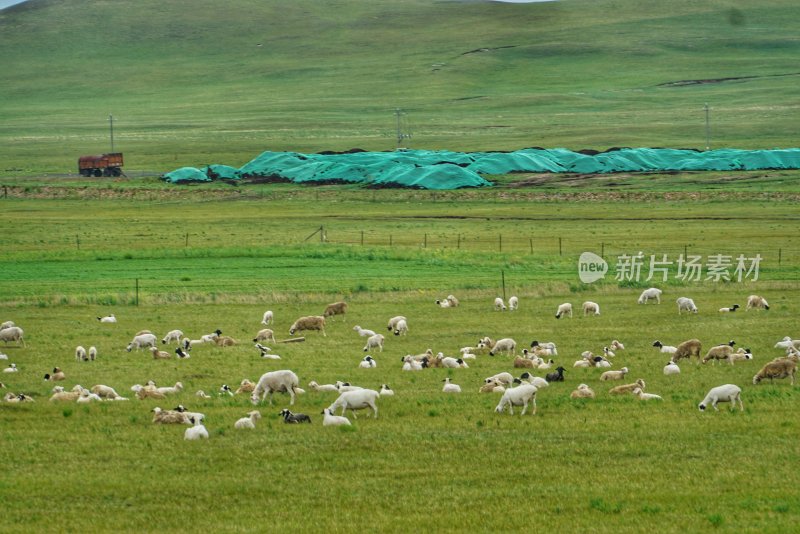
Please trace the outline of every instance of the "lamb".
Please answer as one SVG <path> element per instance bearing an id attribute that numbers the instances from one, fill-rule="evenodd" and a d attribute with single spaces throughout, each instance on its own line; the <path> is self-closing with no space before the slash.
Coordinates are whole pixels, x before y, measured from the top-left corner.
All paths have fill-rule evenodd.
<path id="1" fill-rule="evenodd" d="M 168 332 L 162 339 L 162 344 L 166 344 L 173 341 L 179 343 L 182 338 L 184 337 L 184 333 L 180 330 L 175 329 Z"/>
<path id="2" fill-rule="evenodd" d="M 599 305 L 595 302 L 591 301 L 587 301 L 582 304 L 583 313 L 584 317 L 590 314 L 596 315 L 600 315 L 600 309 Z"/>
<path id="3" fill-rule="evenodd" d="M 135 336 L 131 342 L 127 345 L 126 351 L 129 352 L 134 348 L 138 350 L 142 348 L 155 347 L 157 339 L 155 335 L 151 333 L 143 333 Z"/>
<path id="4" fill-rule="evenodd" d="M 166 395 L 158 390 L 154 385 L 147 385 L 145 386 L 140 386 L 140 388 L 136 390 L 136 395 L 137 399 L 142 400 L 149 398 L 158 399 L 166 399 Z"/>
<path id="5" fill-rule="evenodd" d="M 338 392 L 341 393 L 352 391 L 362 390 L 364 388 L 357 386 L 352 385 L 348 382 L 337 381 L 335 386 Z"/>
<path id="6" fill-rule="evenodd" d="M 730 307 L 724 307 L 719 309 L 719 312 L 722 313 L 734 312 L 739 308 L 739 304 L 735 304 Z"/>
<path id="7" fill-rule="evenodd" d="M 545 379 L 540 377 L 534 376 L 527 372 L 523 372 L 518 379 L 514 379 L 514 383 L 522 383 L 523 381 L 535 386 L 540 389 L 544 387 L 549 387 L 549 382 Z"/>
<path id="8" fill-rule="evenodd" d="M 663 374 L 668 376 L 680 374 L 680 368 L 675 362 L 669 361 L 663 369 Z"/>
<path id="9" fill-rule="evenodd" d="M 330 409 L 326 408 L 321 412 L 324 416 L 323 421 L 323 426 L 351 426 L 350 421 L 346 417 L 333 415 Z"/>
<path id="10" fill-rule="evenodd" d="M 354 418 L 356 418 L 355 410 L 368 408 L 372 409 L 376 419 L 378 416 L 378 409 L 376 403 L 377 398 L 380 396 L 378 392 L 370 389 L 362 389 L 357 391 L 343 392 L 328 408 L 333 415 L 338 408 L 342 407 L 342 415 L 344 415 L 349 408 L 353 413 Z"/>
<path id="11" fill-rule="evenodd" d="M 81 403 L 87 403 L 97 401 L 102 401 L 100 396 L 87 390 L 83 389 L 80 394 L 76 401 L 76 402 Z"/>
<path id="12" fill-rule="evenodd" d="M 184 439 L 189 440 L 208 439 L 209 435 L 207 430 L 203 424 L 198 420 L 192 417 L 188 417 L 188 421 L 195 426 L 187 428 L 184 434 Z"/>
<path id="13" fill-rule="evenodd" d="M 563 316 L 567 315 L 572 319 L 573 313 L 572 303 L 563 303 L 558 306 L 555 318 L 559 319 Z"/>
<path id="14" fill-rule="evenodd" d="M 797 364 L 795 360 L 787 358 L 779 358 L 764 365 L 753 378 L 753 384 L 757 386 L 764 378 L 769 378 L 771 383 L 775 379 L 780 379 L 789 377 L 791 385 L 795 385 L 795 379 Z"/>
<path id="15" fill-rule="evenodd" d="M 388 384 L 382 384 L 379 390 L 379 396 L 394 396 L 394 391 L 390 388 Z"/>
<path id="16" fill-rule="evenodd" d="M 329 304 L 325 309 L 323 313 L 324 318 L 331 317 L 335 315 L 344 315 L 346 312 L 348 307 L 347 303 L 343 301 L 333 303 Z"/>
<path id="17" fill-rule="evenodd" d="M 497 311 L 506 311 L 507 308 L 502 298 L 497 296 L 494 300 L 494 310 Z"/>
<path id="18" fill-rule="evenodd" d="M 513 364 L 514 368 L 529 368 L 533 369 L 539 367 L 532 360 L 518 356 L 516 356 Z"/>
<path id="19" fill-rule="evenodd" d="M 395 326 L 394 335 L 398 336 L 407 334 L 409 330 L 408 325 L 406 319 L 402 319 L 397 322 Z"/>
<path id="20" fill-rule="evenodd" d="M 495 413 L 502 413 L 506 406 L 508 406 L 510 415 L 513 415 L 513 406 L 524 406 L 520 415 L 525 415 L 529 403 L 532 403 L 532 414 L 536 415 L 536 395 L 538 387 L 528 384 L 521 384 L 513 388 L 506 389 L 503 394 L 499 403 L 495 409 Z"/>
<path id="21" fill-rule="evenodd" d="M 9 367 L 3 369 L 4 374 L 5 373 L 12 373 L 19 372 L 19 370 L 16 365 L 15 363 L 10 363 Z"/>
<path id="22" fill-rule="evenodd" d="M 29 396 L 22 393 L 20 394 L 16 394 L 9 392 L 3 398 L 4 401 L 8 403 L 35 402 L 33 398 Z"/>
<path id="23" fill-rule="evenodd" d="M 682 358 L 686 358 L 690 360 L 692 356 L 697 357 L 699 362 L 701 358 L 700 356 L 701 348 L 701 342 L 696 339 L 690 339 L 679 344 L 672 356 L 671 360 L 676 363 Z"/>
<path id="24" fill-rule="evenodd" d="M 159 350 L 158 347 L 152 346 L 154 347 L 150 347 L 150 350 L 154 359 L 169 359 L 172 357 L 171 353 Z M 177 348 L 180 350 L 180 347 Z"/>
<path id="25" fill-rule="evenodd" d="M 460 358 L 456 359 L 451 357 L 442 357 L 442 353 L 439 353 L 438 359 L 440 359 L 442 367 L 447 368 L 468 368 L 468 365 Z"/>
<path id="26" fill-rule="evenodd" d="M 370 337 L 375 335 L 377 334 L 373 330 L 365 329 L 358 325 L 357 325 L 353 327 L 353 330 L 357 332 L 361 337 Z"/>
<path id="27" fill-rule="evenodd" d="M 490 356 L 493 356 L 501 352 L 504 352 L 511 355 L 515 355 L 516 343 L 512 338 L 504 338 L 497 341 L 492 348 L 489 353 Z"/>
<path id="28" fill-rule="evenodd" d="M 556 368 L 555 373 L 548 373 L 545 377 L 546 382 L 564 382 L 564 377 L 563 372 L 566 370 L 562 366 Z"/>
<path id="29" fill-rule="evenodd" d="M 774 348 L 778 348 L 787 349 L 791 348 L 800 349 L 800 339 L 794 340 L 789 336 L 785 336 L 781 341 L 777 342 L 774 346 Z"/>
<path id="30" fill-rule="evenodd" d="M 658 340 L 657 340 L 653 342 L 652 346 L 659 348 L 661 353 L 673 354 L 677 351 L 677 347 L 672 346 L 664 345 Z"/>
<path id="31" fill-rule="evenodd" d="M 624 367 L 619 370 L 615 371 L 607 371 L 601 374 L 600 379 L 602 381 L 616 380 L 620 380 L 624 379 L 625 375 L 629 372 L 627 367 Z"/>
<path id="32" fill-rule="evenodd" d="M 628 394 L 632 393 L 633 390 L 637 388 L 644 390 L 646 386 L 644 379 L 638 379 L 633 383 L 629 384 L 621 385 L 614 387 L 609 390 L 609 394 L 613 395 Z"/>
<path id="33" fill-rule="evenodd" d="M 679 315 L 684 311 L 694 313 L 698 313 L 698 310 L 694 302 L 691 298 L 685 297 L 679 297 L 676 301 L 678 307 Z"/>
<path id="34" fill-rule="evenodd" d="M 4 341 L 6 345 L 10 342 L 16 342 L 20 345 L 24 347 L 26 346 L 23 336 L 24 336 L 24 331 L 20 327 L 12 326 L 7 328 L 0 330 L 0 341 Z"/>
<path id="35" fill-rule="evenodd" d="M 638 299 L 638 304 L 647 304 L 649 300 L 654 299 L 656 300 L 657 304 L 660 304 L 660 297 L 663 291 L 655 287 L 651 287 L 643 291 Z"/>
<path id="36" fill-rule="evenodd" d="M 273 321 L 273 316 L 274 318 L 273 311 L 269 310 L 264 312 L 261 324 L 266 325 L 270 325 Z"/>
<path id="37" fill-rule="evenodd" d="M 299 380 L 296 374 L 290 370 L 281 370 L 264 373 L 260 378 L 252 394 L 251 399 L 253 405 L 263 401 L 268 394 L 271 406 L 273 392 L 286 393 L 290 394 L 290 405 L 294 405 L 296 392 L 299 387 Z"/>
<path id="38" fill-rule="evenodd" d="M 616 350 L 623 350 L 625 349 L 624 344 L 619 341 L 615 339 L 613 339 L 610 345 L 611 349 Z"/>
<path id="39" fill-rule="evenodd" d="M 502 372 L 487 378 L 484 381 L 485 384 L 489 384 L 491 382 L 495 382 L 509 388 L 513 384 L 514 378 L 510 373 L 506 372 Z"/>
<path id="40" fill-rule="evenodd" d="M 763 297 L 756 295 L 750 295 L 747 300 L 746 311 L 749 311 L 749 309 L 761 309 L 770 310 L 769 306 L 767 302 Z"/>
<path id="41" fill-rule="evenodd" d="M 452 295 L 448 295 L 445 299 L 439 300 L 435 300 L 436 304 L 443 308 L 458 307 L 459 303 L 458 299 Z"/>
<path id="42" fill-rule="evenodd" d="M 6 321 L 1 324 L 0 325 L 0 330 L 3 330 L 17 325 L 15 323 L 14 321 Z"/>
<path id="43" fill-rule="evenodd" d="M 198 398 L 207 399 L 211 399 L 212 397 L 204 392 L 203 390 L 199 390 L 195 393 Z"/>
<path id="44" fill-rule="evenodd" d="M 321 331 L 323 336 L 326 337 L 325 330 L 325 316 L 305 316 L 297 319 L 290 328 L 289 334 L 293 335 L 297 332 L 307 330 L 314 330 Z"/>
<path id="45" fill-rule="evenodd" d="M 183 390 L 183 384 L 180 382 L 176 382 L 174 386 L 162 387 L 155 388 L 158 392 L 164 395 L 177 394 Z"/>
<path id="46" fill-rule="evenodd" d="M 234 428 L 239 429 L 255 429 L 255 422 L 261 418 L 260 411 L 254 410 L 249 412 L 248 412 L 247 416 L 239 419 L 234 423 Z"/>
<path id="47" fill-rule="evenodd" d="M 515 296 L 511 296 L 508 301 L 508 307 L 509 311 L 514 311 L 518 309 L 518 297 Z"/>
<path id="48" fill-rule="evenodd" d="M 280 355 L 271 353 L 271 349 L 261 344 L 256 342 L 255 347 L 259 349 L 261 358 L 277 360 L 281 359 Z"/>
<path id="49" fill-rule="evenodd" d="M 154 413 L 152 422 L 156 424 L 186 424 L 187 420 L 184 414 L 180 412 L 171 410 L 163 410 L 159 407 L 156 407 L 151 410 Z"/>
<path id="50" fill-rule="evenodd" d="M 484 384 L 479 390 L 480 393 L 504 392 L 506 388 L 498 382 L 493 380 Z"/>
<path id="51" fill-rule="evenodd" d="M 714 364 L 718 360 L 727 360 L 733 352 L 733 345 L 735 345 L 735 341 L 731 340 L 728 344 L 726 344 L 715 346 L 710 349 L 702 360 L 703 365 L 709 361 L 714 361 Z"/>
<path id="52" fill-rule="evenodd" d="M 97 317 L 97 320 L 101 323 L 117 323 L 117 320 L 114 314 L 109 314 L 109 315 L 102 317 Z"/>
<path id="53" fill-rule="evenodd" d="M 88 356 L 90 361 L 95 361 L 97 357 L 97 348 L 94 346 L 90 346 L 89 350 L 88 351 Z"/>
<path id="54" fill-rule="evenodd" d="M 530 346 L 535 352 L 537 356 L 554 356 L 558 355 L 557 348 L 554 342 L 540 342 L 537 340 L 533 340 L 530 345 Z"/>
<path id="55" fill-rule="evenodd" d="M 75 352 L 75 359 L 78 361 L 86 361 L 87 359 L 86 349 L 82 346 L 81 347 L 80 345 L 76 347 Z"/>
<path id="56" fill-rule="evenodd" d="M 179 359 L 185 359 L 190 358 L 190 354 L 189 353 L 184 351 L 180 346 L 175 349 L 175 353 Z"/>
<path id="57" fill-rule="evenodd" d="M 236 345 L 238 343 L 233 337 L 219 335 L 214 338 L 213 342 L 218 346 L 224 347 Z"/>
<path id="58" fill-rule="evenodd" d="M 609 357 L 615 357 L 615 354 L 609 347 L 605 346 L 604 348 L 603 346 L 604 357 L 608 358 Z"/>
<path id="59" fill-rule="evenodd" d="M 253 338 L 253 342 L 256 343 L 264 341 L 272 341 L 273 343 L 277 342 L 274 336 L 274 333 L 272 329 L 262 329 L 257 332 L 255 337 Z"/>
<path id="60" fill-rule="evenodd" d="M 315 381 L 310 381 L 308 385 L 312 391 L 321 392 L 338 391 L 336 385 L 330 384 L 319 384 Z"/>
<path id="61" fill-rule="evenodd" d="M 81 396 L 81 391 L 55 391 L 49 400 L 52 402 L 55 401 L 61 401 L 74 402 Z"/>
<path id="62" fill-rule="evenodd" d="M 447 393 L 461 393 L 461 388 L 459 385 L 451 383 L 451 379 L 448 377 L 443 380 L 444 384 L 442 392 Z"/>
<path id="63" fill-rule="evenodd" d="M 188 411 L 183 405 L 179 404 L 175 409 L 175 411 L 182 413 L 184 416 L 186 424 L 191 424 L 190 419 L 193 419 L 199 422 L 204 422 L 206 419 L 205 414 L 201 413 Z"/>
<path id="64" fill-rule="evenodd" d="M 381 353 L 383 350 L 383 346 L 385 338 L 382 334 L 374 334 L 368 338 L 366 344 L 363 349 L 364 353 L 370 350 L 370 349 L 379 348 Z"/>
<path id="65" fill-rule="evenodd" d="M 731 402 L 731 411 L 735 410 L 737 401 L 740 407 L 740 411 L 744 410 L 741 398 L 741 388 L 733 384 L 726 384 L 712 388 L 698 406 L 700 411 L 705 411 L 710 402 L 714 410 L 718 412 L 717 404 L 721 402 Z"/>
<path id="66" fill-rule="evenodd" d="M 451 302 L 446 299 L 438 299 L 434 301 L 439 307 L 444 308 L 450 308 L 451 306 Z"/>
<path id="67" fill-rule="evenodd" d="M 400 359 L 404 362 L 402 368 L 403 371 L 420 371 L 423 369 L 423 365 L 413 357 L 410 354 Z"/>
<path id="68" fill-rule="evenodd" d="M 234 396 L 233 390 L 231 389 L 229 385 L 225 384 L 223 384 L 219 389 L 220 394 L 224 395 L 233 396 Z"/>
<path id="69" fill-rule="evenodd" d="M 570 397 L 571 399 L 586 398 L 595 398 L 595 392 L 586 384 L 580 384 L 576 389 L 571 392 Z"/>
<path id="70" fill-rule="evenodd" d="M 398 322 L 402 320 L 402 321 L 406 321 L 406 317 L 404 316 L 396 316 L 391 318 L 390 318 L 388 322 L 388 330 L 391 331 L 395 330 L 396 327 Z"/>
<path id="71" fill-rule="evenodd" d="M 2 353 L 0 353 L 0 360 L 8 360 L 8 356 L 6 354 Z"/>
<path id="72" fill-rule="evenodd" d="M 246 393 L 252 393 L 255 388 L 255 383 L 246 378 L 240 382 L 240 385 L 235 392 L 235 394 Z"/>
<path id="73" fill-rule="evenodd" d="M 44 374 L 44 381 L 60 381 L 65 380 L 66 377 L 63 371 L 59 367 L 55 367 L 52 372 L 54 374 Z"/>
<path id="74" fill-rule="evenodd" d="M 732 366 L 735 361 L 741 361 L 750 360 L 754 358 L 749 348 L 740 348 L 735 352 L 728 356 L 728 360 Z"/>
<path id="75" fill-rule="evenodd" d="M 647 393 L 643 392 L 641 388 L 635 388 L 632 392 L 633 395 L 637 397 L 641 400 L 663 400 L 661 396 L 655 394 Z"/>
<path id="76" fill-rule="evenodd" d="M 367 355 L 361 360 L 359 364 L 359 368 L 375 368 L 377 365 L 377 363 L 371 356 Z"/>
<path id="77" fill-rule="evenodd" d="M 108 400 L 127 400 L 126 398 L 122 397 L 112 388 L 108 386 L 99 384 L 101 385 L 95 385 L 91 388 L 91 392 L 97 395 L 101 398 Z"/>

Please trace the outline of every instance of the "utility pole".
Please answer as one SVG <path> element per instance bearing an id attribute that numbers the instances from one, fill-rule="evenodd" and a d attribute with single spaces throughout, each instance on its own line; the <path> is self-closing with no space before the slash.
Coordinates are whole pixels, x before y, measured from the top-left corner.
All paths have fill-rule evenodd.
<path id="1" fill-rule="evenodd" d="M 710 150 L 710 131 L 709 106 L 707 102 L 704 106 L 705 114 L 705 128 L 706 146 L 706 150 Z"/>
<path id="2" fill-rule="evenodd" d="M 114 144 L 113 123 L 113 115 L 109 114 L 110 134 L 111 149 L 111 153 L 114 153 Z"/>
<path id="3" fill-rule="evenodd" d="M 397 140 L 397 149 L 402 148 L 403 140 L 411 137 L 411 133 L 403 133 L 401 121 L 401 117 L 406 114 L 400 108 L 396 108 L 395 111 L 396 120 Z"/>

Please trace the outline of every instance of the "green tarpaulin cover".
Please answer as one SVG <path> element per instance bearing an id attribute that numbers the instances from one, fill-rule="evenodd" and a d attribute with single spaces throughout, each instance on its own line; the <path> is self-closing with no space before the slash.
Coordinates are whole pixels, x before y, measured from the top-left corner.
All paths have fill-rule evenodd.
<path id="1" fill-rule="evenodd" d="M 163 179 L 172 183 L 218 179 L 264 178 L 290 181 L 296 183 L 332 181 L 441 190 L 492 185 L 481 175 L 495 175 L 515 172 L 590 173 L 728 170 L 800 169 L 800 149 L 751 150 L 722 149 L 702 152 L 690 150 L 639 148 L 622 148 L 594 154 L 588 154 L 562 149 L 538 149 L 530 148 L 507 153 L 497 152 L 464 153 L 447 151 L 403 150 L 391 152 L 357 152 L 338 154 L 306 154 L 291 152 L 265 152 L 238 169 L 223 165 L 211 165 L 202 170 L 187 166 L 163 175 Z"/>

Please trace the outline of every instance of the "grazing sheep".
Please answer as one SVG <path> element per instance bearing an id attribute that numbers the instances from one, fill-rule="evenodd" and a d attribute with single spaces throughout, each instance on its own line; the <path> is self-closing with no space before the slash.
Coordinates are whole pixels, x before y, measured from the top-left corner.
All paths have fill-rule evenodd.
<path id="1" fill-rule="evenodd" d="M 6 345 L 10 342 L 16 342 L 20 345 L 24 347 L 26 346 L 23 336 L 24 336 L 24 331 L 19 327 L 15 326 L 11 326 L 0 331 L 0 341 L 4 341 Z"/>
<path id="2" fill-rule="evenodd" d="M 98 396 L 103 399 L 110 400 L 128 400 L 119 395 L 114 389 L 105 385 L 99 384 L 93 386 L 90 391 Z"/>
<path id="3" fill-rule="evenodd" d="M 739 308 L 739 304 L 735 304 L 730 307 L 724 307 L 719 309 L 719 312 L 722 313 L 734 312 Z"/>
<path id="4" fill-rule="evenodd" d="M 289 334 L 293 335 L 297 332 L 307 330 L 314 330 L 321 331 L 323 336 L 326 337 L 325 328 L 325 317 L 321 316 L 305 316 L 297 319 L 290 328 Z"/>
<path id="5" fill-rule="evenodd" d="M 494 300 L 494 310 L 497 311 L 506 311 L 507 308 L 502 298 L 497 296 Z"/>
<path id="6" fill-rule="evenodd" d="M 680 297 L 675 301 L 678 307 L 679 315 L 684 311 L 694 313 L 698 313 L 698 310 L 694 302 L 691 298 L 684 297 Z"/>
<path id="7" fill-rule="evenodd" d="M 255 337 L 253 338 L 253 342 L 256 343 L 264 341 L 271 341 L 275 344 L 277 342 L 274 336 L 274 333 L 272 329 L 262 329 L 257 332 Z"/>
<path id="8" fill-rule="evenodd" d="M 335 384 L 319 384 L 315 381 L 311 380 L 308 385 L 312 391 L 320 392 L 339 391 Z"/>
<path id="9" fill-rule="evenodd" d="M 408 355 L 400 359 L 404 362 L 402 368 L 403 371 L 422 371 L 423 367 L 422 363 L 418 361 L 411 355 Z"/>
<path id="10" fill-rule="evenodd" d="M 339 416 L 333 415 L 330 409 L 326 408 L 321 412 L 324 416 L 323 421 L 323 426 L 351 426 L 350 420 L 343 416 Z"/>
<path id="11" fill-rule="evenodd" d="M 655 287 L 651 287 L 643 291 L 638 299 L 638 304 L 647 304 L 649 300 L 655 299 L 658 305 L 660 303 L 660 297 L 663 291 Z"/>
<path id="12" fill-rule="evenodd" d="M 634 383 L 616 386 L 610 389 L 609 394 L 613 395 L 628 394 L 632 393 L 633 390 L 638 388 L 644 391 L 646 386 L 644 379 L 637 379 Z"/>
<path id="13" fill-rule="evenodd" d="M 347 303 L 343 301 L 339 301 L 328 305 L 323 312 L 323 316 L 327 318 L 336 315 L 344 315 L 346 312 L 348 307 Z"/>
<path id="14" fill-rule="evenodd" d="M 246 378 L 240 382 L 240 385 L 235 392 L 235 394 L 246 393 L 252 393 L 255 388 L 255 383 Z"/>
<path id="15" fill-rule="evenodd" d="M 333 415 L 338 408 L 342 407 L 342 415 L 345 415 L 349 408 L 353 413 L 354 418 L 357 418 L 355 410 L 369 408 L 373 410 L 376 419 L 378 416 L 378 409 L 376 403 L 377 398 L 380 396 L 378 392 L 370 389 L 362 389 L 355 391 L 343 392 L 328 408 Z"/>
<path id="16" fill-rule="evenodd" d="M 409 330 L 408 325 L 406 319 L 402 319 L 397 322 L 395 326 L 394 335 L 398 336 L 401 335 L 407 335 Z"/>
<path id="17" fill-rule="evenodd" d="M 669 361 L 663 369 L 663 374 L 668 376 L 680 374 L 680 368 L 675 362 Z"/>
<path id="18" fill-rule="evenodd" d="M 262 417 L 259 411 L 254 410 L 249 412 L 248 412 L 247 416 L 239 419 L 234 423 L 234 428 L 239 429 L 255 429 L 255 422 Z"/>
<path id="19" fill-rule="evenodd" d="M 613 339 L 610 345 L 611 349 L 616 350 L 623 350 L 625 349 L 624 344 L 619 341 L 615 339 L 614 341 Z"/>
<path id="20" fill-rule="evenodd" d="M 373 330 L 365 329 L 358 325 L 357 325 L 353 327 L 353 330 L 357 332 L 361 337 L 370 337 L 375 335 L 377 334 Z"/>
<path id="21" fill-rule="evenodd" d="M 595 392 L 586 384 L 580 384 L 576 389 L 571 392 L 570 397 L 571 399 L 586 398 L 595 398 Z"/>
<path id="22" fill-rule="evenodd" d="M 657 340 L 653 342 L 652 346 L 659 348 L 661 353 L 673 354 L 677 351 L 677 347 L 672 346 L 664 345 L 658 340 Z"/>
<path id="23" fill-rule="evenodd" d="M 131 342 L 127 345 L 126 351 L 129 352 L 134 348 L 138 350 L 143 348 L 147 348 L 156 346 L 157 339 L 155 335 L 151 333 L 144 333 L 135 336 Z"/>
<path id="24" fill-rule="evenodd" d="M 392 331 L 395 330 L 397 323 L 402 320 L 406 322 L 406 317 L 404 316 L 396 316 L 391 318 L 390 318 L 388 322 L 388 331 Z"/>
<path id="25" fill-rule="evenodd" d="M 388 384 L 382 384 L 379 391 L 379 396 L 394 396 L 394 391 L 390 388 Z"/>
<path id="26" fill-rule="evenodd" d="M 52 372 L 54 374 L 44 374 L 44 381 L 60 381 L 65 380 L 66 377 L 63 371 L 59 367 L 55 367 Z"/>
<path id="27" fill-rule="evenodd" d="M 9 367 L 3 369 L 4 374 L 5 373 L 15 373 L 20 371 L 17 367 L 15 363 L 10 363 Z"/>
<path id="28" fill-rule="evenodd" d="M 750 309 L 762 309 L 769 310 L 770 308 L 767 302 L 763 297 L 756 295 L 750 295 L 747 300 L 746 311 Z"/>
<path id="29" fill-rule="evenodd" d="M 78 361 L 86 361 L 87 359 L 87 355 L 86 350 L 82 345 L 81 347 L 80 345 L 76 347 L 75 352 L 75 359 Z"/>
<path id="30" fill-rule="evenodd" d="M 149 349 L 152 353 L 153 359 L 169 359 L 173 356 L 168 352 L 162 351 L 158 349 L 159 348 L 154 346 Z M 180 350 L 180 347 L 177 348 Z"/>
<path id="31" fill-rule="evenodd" d="M 190 354 L 189 353 L 184 351 L 181 347 L 177 347 L 175 350 L 175 354 L 177 355 L 179 359 L 185 359 L 190 358 Z"/>
<path id="32" fill-rule="evenodd" d="M 181 339 L 184 337 L 184 333 L 181 330 L 175 329 L 168 332 L 161 340 L 162 344 L 166 344 L 173 341 L 179 344 Z"/>
<path id="33" fill-rule="evenodd" d="M 489 356 L 493 356 L 499 353 L 503 352 L 510 355 L 514 355 L 516 348 L 516 342 L 511 338 L 504 338 L 497 341 L 489 352 Z"/>
<path id="34" fill-rule="evenodd" d="M 600 315 L 600 309 L 599 304 L 591 301 L 585 301 L 582 306 L 583 311 L 583 315 L 586 316 L 590 314 L 596 315 Z"/>
<path id="35" fill-rule="evenodd" d="M 511 296 L 508 301 L 508 310 L 511 311 L 515 311 L 518 309 L 519 301 L 518 297 L 516 296 Z"/>
<path id="36" fill-rule="evenodd" d="M 525 415 L 529 403 L 532 403 L 532 414 L 536 415 L 536 395 L 538 387 L 528 384 L 522 384 L 505 390 L 501 399 L 495 410 L 496 413 L 502 413 L 507 405 L 512 416 L 513 414 L 513 406 L 524 406 L 520 415 Z"/>
<path id="37" fill-rule="evenodd" d="M 635 388 L 632 392 L 632 394 L 641 400 L 663 400 L 661 396 L 655 394 L 647 393 L 643 392 L 641 388 Z"/>
<path id="38" fill-rule="evenodd" d="M 558 306 L 556 315 L 555 316 L 556 319 L 560 319 L 563 316 L 568 315 L 571 319 L 573 315 L 573 309 L 571 303 L 563 303 Z"/>
<path id="39" fill-rule="evenodd" d="M 442 392 L 447 393 L 461 393 L 461 388 L 459 385 L 451 383 L 451 379 L 448 377 L 443 380 L 444 384 Z"/>
<path id="40" fill-rule="evenodd" d="M 264 312 L 261 324 L 266 325 L 270 325 L 273 321 L 273 312 L 270 310 Z"/>
<path id="41" fill-rule="evenodd" d="M 184 434 L 184 440 L 191 440 L 208 439 L 209 435 L 207 430 L 203 424 L 198 420 L 192 417 L 189 417 L 188 420 L 194 426 L 187 428 Z"/>
<path id="42" fill-rule="evenodd" d="M 703 365 L 709 361 L 716 363 L 716 360 L 727 360 L 734 351 L 733 346 L 736 342 L 732 340 L 727 344 L 715 346 L 708 350 L 706 356 L 702 360 Z"/>
<path id="43" fill-rule="evenodd" d="M 546 370 L 551 368 L 555 363 L 553 359 L 549 359 L 545 361 L 540 358 L 539 357 L 538 369 L 542 370 Z"/>
<path id="44" fill-rule="evenodd" d="M 102 317 L 97 317 L 97 320 L 101 323 L 117 323 L 117 320 L 114 314 L 109 314 L 109 315 Z"/>
<path id="45" fill-rule="evenodd" d="M 164 395 L 170 395 L 180 393 L 183 389 L 183 384 L 180 382 L 176 382 L 174 386 L 157 387 L 156 390 L 160 393 Z"/>
<path id="46" fill-rule="evenodd" d="M 727 384 L 712 388 L 698 406 L 700 411 L 704 411 L 710 403 L 714 410 L 718 412 L 717 404 L 721 402 L 731 402 L 731 411 L 735 410 L 737 401 L 740 407 L 740 411 L 744 410 L 741 398 L 741 388 L 732 384 Z"/>
<path id="47" fill-rule="evenodd" d="M 600 379 L 601 381 L 618 380 L 622 380 L 628 372 L 628 367 L 624 367 L 619 370 L 613 371 L 607 371 L 601 374 Z"/>
<path id="48" fill-rule="evenodd" d="M 296 391 L 299 387 L 299 380 L 296 374 L 290 370 L 281 370 L 264 373 L 260 378 L 251 396 L 251 401 L 255 404 L 261 403 L 268 394 L 269 396 L 270 405 L 272 405 L 272 396 L 274 392 L 283 393 L 288 393 L 290 396 L 290 405 L 294 405 Z"/>
<path id="49" fill-rule="evenodd" d="M 791 385 L 795 385 L 795 379 L 797 363 L 795 360 L 787 358 L 779 358 L 764 365 L 753 378 L 753 384 L 757 386 L 764 378 L 769 378 L 771 383 L 775 379 L 790 378 Z"/>
<path id="50" fill-rule="evenodd" d="M 186 424 L 187 420 L 184 414 L 180 412 L 172 410 L 162 410 L 160 407 L 156 407 L 151 410 L 154 413 L 152 422 L 156 424 Z"/>
<path id="51" fill-rule="evenodd" d="M 366 344 L 363 349 L 364 353 L 370 350 L 370 349 L 379 348 L 381 353 L 383 350 L 383 346 L 385 338 L 382 334 L 374 334 L 368 338 Z"/>
<path id="52" fill-rule="evenodd" d="M 495 382 L 509 388 L 513 384 L 514 378 L 510 373 L 506 372 L 502 372 L 484 379 L 484 383 L 488 384 L 491 382 Z"/>
<path id="53" fill-rule="evenodd" d="M 696 339 L 690 339 L 679 344 L 672 356 L 671 360 L 677 363 L 680 359 L 685 358 L 691 360 L 691 356 L 697 357 L 699 363 L 701 359 L 700 352 L 701 354 L 701 342 Z"/>
<path id="54" fill-rule="evenodd" d="M 548 373 L 545 377 L 546 382 L 564 382 L 564 376 L 563 374 L 565 370 L 563 367 L 560 366 L 556 368 L 555 373 Z"/>
<path id="55" fill-rule="evenodd" d="M 359 364 L 359 368 L 373 368 L 377 367 L 377 363 L 371 356 L 367 355 L 361 360 Z"/>
<path id="56" fill-rule="evenodd" d="M 97 357 L 97 348 L 94 346 L 90 346 L 90 347 L 88 351 L 88 357 L 90 361 L 95 361 Z"/>

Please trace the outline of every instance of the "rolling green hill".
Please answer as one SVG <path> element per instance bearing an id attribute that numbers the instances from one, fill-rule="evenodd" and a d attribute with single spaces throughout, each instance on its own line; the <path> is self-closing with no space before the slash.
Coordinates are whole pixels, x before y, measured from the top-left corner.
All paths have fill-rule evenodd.
<path id="1" fill-rule="evenodd" d="M 613 146 L 705 147 L 705 102 L 711 107 L 711 147 L 764 148 L 796 146 L 800 44 L 796 31 L 799 9 L 793 0 L 769 0 L 764 2 L 575 0 L 536 4 L 410 0 L 375 1 L 343 0 L 334 1 L 178 0 L 171 1 L 31 0 L 0 12 L 0 176 L 72 171 L 78 154 L 109 151 L 108 116 L 114 114 L 116 149 L 126 152 L 126 168 L 165 171 L 181 166 L 223 163 L 239 166 L 264 150 L 343 150 L 354 147 L 381 151 L 396 147 L 395 108 L 403 109 L 403 130 L 414 135 L 405 143 L 416 148 L 464 150 L 510 150 L 530 146 L 604 149 Z"/>

